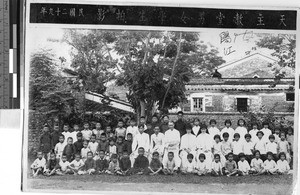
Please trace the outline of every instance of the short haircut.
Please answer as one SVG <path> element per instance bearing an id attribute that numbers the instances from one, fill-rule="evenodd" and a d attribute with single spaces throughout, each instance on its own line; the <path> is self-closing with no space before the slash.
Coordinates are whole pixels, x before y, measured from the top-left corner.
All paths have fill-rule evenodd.
<path id="1" fill-rule="evenodd" d="M 120 120 L 119 118 L 118 123 L 120 122 L 124 123 L 124 122 L 121 118 Z"/>
<path id="2" fill-rule="evenodd" d="M 125 150 L 123 151 L 123 155 L 126 154 L 128 154 L 128 152 L 129 151 Z"/>
<path id="3" fill-rule="evenodd" d="M 220 160 L 220 155 L 218 154 L 214 154 L 214 158 L 219 158 Z"/>
<path id="4" fill-rule="evenodd" d="M 174 152 L 168 152 L 168 155 L 170 155 L 174 156 Z"/>
<path id="5" fill-rule="evenodd" d="M 217 137 L 220 141 L 221 139 L 220 135 L 216 134 L 217 135 L 214 135 L 213 139 L 215 140 Z"/>
<path id="6" fill-rule="evenodd" d="M 67 155 L 66 154 L 62 154 L 62 157 L 67 157 Z"/>
<path id="7" fill-rule="evenodd" d="M 245 157 L 245 154 L 243 153 L 239 153 L 238 157 L 239 155 L 239 158 Z"/>
<path id="8" fill-rule="evenodd" d="M 89 123 L 90 122 L 86 121 L 83 123 L 84 125 L 87 124 L 89 125 Z"/>
<path id="9" fill-rule="evenodd" d="M 41 151 L 37 151 L 37 154 L 41 153 L 42 154 L 44 153 Z"/>
<path id="10" fill-rule="evenodd" d="M 132 133 L 128 133 L 127 136 L 133 136 Z"/>
<path id="11" fill-rule="evenodd" d="M 117 159 L 117 154 L 112 154 L 111 157 L 111 159 Z"/>
<path id="12" fill-rule="evenodd" d="M 248 132 L 247 135 L 246 133 L 244 137 L 247 138 L 247 137 L 251 139 L 252 137 Z"/>
<path id="13" fill-rule="evenodd" d="M 158 119 L 158 117 L 155 113 L 152 117 L 153 119 L 154 117 Z"/>
<path id="14" fill-rule="evenodd" d="M 67 140 L 72 140 L 73 142 L 73 138 L 72 137 L 68 137 Z"/>
<path id="15" fill-rule="evenodd" d="M 252 128 L 253 126 L 257 126 L 258 128 L 258 123 L 257 122 L 253 122 L 252 124 Z"/>
<path id="16" fill-rule="evenodd" d="M 96 137 L 96 135 L 94 134 L 92 134 L 91 137 Z"/>
<path id="17" fill-rule="evenodd" d="M 186 130 L 189 130 L 187 129 L 192 130 L 192 125 L 189 123 L 187 123 L 186 126 Z"/>
<path id="18" fill-rule="evenodd" d="M 68 123 L 64 123 L 63 126 L 68 126 L 69 128 L 69 124 Z"/>
<path id="19" fill-rule="evenodd" d="M 88 145 L 88 141 L 86 140 L 84 140 L 83 143 L 87 143 Z"/>
<path id="20" fill-rule="evenodd" d="M 135 122 L 137 121 L 133 118 L 131 118 L 130 120 L 131 122 Z"/>
<path id="21" fill-rule="evenodd" d="M 111 128 L 113 128 L 109 125 L 107 125 L 106 128 L 109 128 L 107 127 Z"/>
<path id="22" fill-rule="evenodd" d="M 82 137 L 84 135 L 80 132 L 79 132 L 75 135 L 78 137 Z"/>
<path id="23" fill-rule="evenodd" d="M 267 151 L 267 156 L 271 155 L 272 157 L 273 155 L 273 153 L 269 151 L 268 153 Z"/>
<path id="24" fill-rule="evenodd" d="M 163 118 L 167 117 L 169 120 L 169 116 L 168 115 L 164 115 Z"/>
<path id="25" fill-rule="evenodd" d="M 244 122 L 244 125 L 246 125 L 246 121 L 243 119 L 238 119 L 237 124 L 237 126 L 239 126 L 239 122 L 242 121 Z"/>
<path id="26" fill-rule="evenodd" d="M 185 114 L 181 111 L 179 111 L 178 110 L 177 115 L 182 114 L 182 115 Z"/>
<path id="27" fill-rule="evenodd" d="M 229 123 L 231 127 L 232 123 L 230 119 L 226 119 L 224 123 L 225 126 L 228 122 Z"/>
<path id="28" fill-rule="evenodd" d="M 158 155 L 160 154 L 156 151 L 152 153 L 153 157 L 154 155 Z"/>
<path id="29" fill-rule="evenodd" d="M 256 150 L 252 153 L 255 155 L 258 153 L 260 156 L 260 151 L 258 150 Z"/>
<path id="30" fill-rule="evenodd" d="M 190 153 L 187 155 L 187 159 L 192 158 L 193 160 L 194 156 L 194 155 Z"/>
<path id="31" fill-rule="evenodd" d="M 200 119 L 196 118 L 195 117 L 194 122 L 196 121 L 200 122 Z"/>
<path id="32" fill-rule="evenodd" d="M 123 141 L 124 137 L 122 136 L 118 136 L 118 139 L 122 139 Z"/>
<path id="33" fill-rule="evenodd" d="M 206 159 L 206 157 L 204 153 L 200 153 L 199 155 L 199 159 L 202 158 Z"/>
<path id="34" fill-rule="evenodd" d="M 62 137 L 65 139 L 65 136 L 63 134 L 59 134 L 59 138 Z"/>
<path id="35" fill-rule="evenodd" d="M 234 133 L 234 138 L 237 137 L 241 138 L 240 137 L 240 134 L 238 133 Z"/>
<path id="36" fill-rule="evenodd" d="M 88 154 L 92 154 L 93 156 L 93 152 L 92 151 L 88 151 L 87 154 L 88 156 Z"/>
<path id="37" fill-rule="evenodd" d="M 269 137 L 269 139 L 275 139 L 275 137 L 272 133 Z"/>
<path id="38" fill-rule="evenodd" d="M 231 152 L 229 154 L 228 152 L 228 157 L 231 156 L 235 155 Z"/>
<path id="39" fill-rule="evenodd" d="M 104 153 L 105 153 L 104 150 L 100 150 L 99 153 L 103 152 Z"/>
<path id="40" fill-rule="evenodd" d="M 111 136 L 108 140 L 109 142 L 113 142 L 111 141 L 115 142 L 115 139 L 112 137 Z"/>
<path id="41" fill-rule="evenodd" d="M 264 126 L 264 125 L 268 125 L 269 127 L 269 123 L 266 121 L 265 121 L 261 124 Z"/>
<path id="42" fill-rule="evenodd" d="M 279 156 L 279 158 L 283 155 L 286 159 L 286 154 L 284 152 L 280 152 L 278 156 Z"/>
<path id="43" fill-rule="evenodd" d="M 141 116 L 140 119 L 145 119 L 145 116 Z"/>
<path id="44" fill-rule="evenodd" d="M 139 126 L 138 124 L 138 128 L 142 128 L 140 127 L 144 128 L 144 125 L 140 124 Z"/>
<path id="45" fill-rule="evenodd" d="M 200 129 L 206 129 L 207 131 L 207 125 L 203 124 L 201 124 L 200 127 Z"/>
<path id="46" fill-rule="evenodd" d="M 105 136 L 106 138 L 106 133 L 101 133 L 100 137 L 101 136 Z"/>
<path id="47" fill-rule="evenodd" d="M 262 134 L 260 135 L 264 136 L 264 133 L 261 131 L 259 131 L 255 134 L 258 136 L 258 134 Z"/>
<path id="48" fill-rule="evenodd" d="M 223 139 L 224 138 L 228 138 L 229 137 L 229 133 L 226 132 L 222 134 Z"/>
<path id="49" fill-rule="evenodd" d="M 278 134 L 281 136 L 282 134 L 286 135 L 284 131 L 282 131 Z"/>
<path id="50" fill-rule="evenodd" d="M 209 122 L 210 126 L 212 123 L 218 124 L 217 123 L 215 119 L 211 119 Z"/>

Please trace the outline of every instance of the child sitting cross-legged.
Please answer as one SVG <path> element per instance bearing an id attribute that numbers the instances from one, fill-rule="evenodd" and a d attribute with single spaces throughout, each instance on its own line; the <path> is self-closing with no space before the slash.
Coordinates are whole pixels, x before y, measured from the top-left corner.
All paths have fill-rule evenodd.
<path id="1" fill-rule="evenodd" d="M 267 160 L 265 160 L 263 165 L 264 167 L 263 171 L 262 171 L 263 173 L 268 175 L 272 175 L 276 174 L 277 170 L 277 165 L 275 161 L 273 159 L 273 153 L 271 152 L 267 152 Z"/>
<path id="2" fill-rule="evenodd" d="M 178 170 L 179 167 L 177 167 L 174 159 L 174 153 L 172 152 L 168 152 L 168 156 L 166 160 L 163 163 L 163 173 L 166 175 L 170 175 L 177 174 Z"/>
<path id="3" fill-rule="evenodd" d="M 211 175 L 214 176 L 218 176 L 223 175 L 222 169 L 222 165 L 220 161 L 220 156 L 219 154 L 215 154 L 214 157 L 214 159 L 211 165 Z"/>
<path id="4" fill-rule="evenodd" d="M 101 150 L 98 152 L 99 158 L 95 161 L 96 165 L 96 173 L 102 174 L 105 173 L 106 169 L 107 170 L 109 166 L 109 164 L 106 158 L 105 157 L 105 152 L 102 150 Z"/>
<path id="5" fill-rule="evenodd" d="M 143 147 L 139 147 L 141 148 L 138 148 L 138 155 L 135 159 L 133 166 L 132 173 L 134 174 L 138 174 L 140 175 L 149 173 L 148 172 L 149 162 L 147 157 L 144 156 L 145 152 Z"/>
<path id="6" fill-rule="evenodd" d="M 96 171 L 96 164 L 94 159 L 93 158 L 93 152 L 91 151 L 90 150 L 87 154 L 87 158 L 85 162 L 84 163 L 83 171 L 82 174 L 87 174 L 91 175 L 95 173 Z"/>
<path id="7" fill-rule="evenodd" d="M 251 168 L 249 172 L 251 174 L 258 175 L 264 173 L 262 172 L 263 170 L 263 162 L 261 158 L 260 160 L 260 153 L 257 149 L 255 152 L 254 150 L 254 157 L 251 161 Z"/>
<path id="8" fill-rule="evenodd" d="M 70 162 L 67 161 L 67 157 L 66 155 L 62 155 L 61 160 L 59 162 L 58 166 L 56 170 L 56 174 L 59 175 L 63 175 L 72 173 L 71 169 L 69 168 Z"/>
<path id="9" fill-rule="evenodd" d="M 57 167 L 58 167 L 58 159 L 57 161 L 55 153 L 50 153 L 50 158 L 47 163 L 45 172 L 43 173 L 47 176 L 55 175 Z"/>
<path id="10" fill-rule="evenodd" d="M 84 168 L 84 163 L 82 159 L 80 158 L 80 154 L 75 154 L 75 159 L 69 164 L 68 168 L 72 170 L 70 171 L 72 171 L 74 175 L 80 175 L 84 173 L 82 170 L 83 166 Z"/>
<path id="11" fill-rule="evenodd" d="M 129 175 L 131 167 L 131 162 L 129 156 L 128 151 L 124 150 L 122 156 L 120 158 L 119 163 L 122 175 Z"/>
<path id="12" fill-rule="evenodd" d="M 182 168 L 182 170 L 181 170 L 183 174 L 192 174 L 196 173 L 195 166 L 196 168 L 196 164 L 194 160 L 192 159 L 194 158 L 193 154 L 189 153 L 187 156 L 187 160 L 183 161 Z"/>
<path id="13" fill-rule="evenodd" d="M 290 168 L 289 164 L 286 159 L 286 154 L 284 152 L 280 152 L 282 153 L 279 153 L 279 160 L 277 162 L 278 174 L 282 175 L 283 174 L 289 174 L 290 170 Z"/>
<path id="14" fill-rule="evenodd" d="M 44 171 L 46 167 L 46 160 L 43 156 L 43 154 L 40 150 L 38 153 L 37 151 L 37 159 L 32 163 L 31 168 L 33 176 L 35 177 L 39 174 L 42 174 Z"/>
<path id="15" fill-rule="evenodd" d="M 207 165 L 207 161 L 205 161 L 205 154 L 201 153 L 199 155 L 199 161 L 197 161 L 196 166 L 196 172 L 199 176 L 203 176 L 209 173 L 210 173 L 209 166 Z"/>
<path id="16" fill-rule="evenodd" d="M 108 169 L 104 172 L 111 175 L 116 174 L 122 175 L 120 174 L 122 174 L 120 170 L 119 161 L 118 163 L 118 158 L 117 154 L 112 154 L 111 157 L 111 161 L 110 161 Z"/>
<path id="17" fill-rule="evenodd" d="M 236 162 L 234 161 L 234 157 L 233 153 L 229 153 L 228 155 L 228 159 L 225 163 L 224 170 L 225 175 L 228 177 L 232 176 L 233 175 L 238 175 L 238 168 Z"/>
<path id="18" fill-rule="evenodd" d="M 159 156 L 160 156 L 158 151 L 156 151 L 152 153 L 152 159 L 149 166 L 150 175 L 156 175 L 160 173 L 161 173 L 162 169 L 162 164 L 160 160 L 159 161 Z"/>
<path id="19" fill-rule="evenodd" d="M 247 160 L 246 161 L 246 157 L 244 153 L 240 153 L 239 155 L 240 161 L 238 163 L 238 175 L 242 176 L 247 175 L 248 175 L 250 170 L 250 166 Z"/>

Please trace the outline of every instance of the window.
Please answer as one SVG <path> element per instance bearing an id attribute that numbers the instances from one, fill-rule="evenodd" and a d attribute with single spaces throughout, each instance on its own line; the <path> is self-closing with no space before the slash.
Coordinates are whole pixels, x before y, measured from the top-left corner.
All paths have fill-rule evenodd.
<path id="1" fill-rule="evenodd" d="M 247 112 L 248 108 L 248 98 L 237 98 L 237 111 L 240 112 Z"/>
<path id="2" fill-rule="evenodd" d="M 295 101 L 295 94 L 293 93 L 286 93 L 286 101 Z"/>
<path id="3" fill-rule="evenodd" d="M 200 112 L 198 111 L 203 112 L 204 111 L 204 107 L 203 98 L 193 98 L 193 111 L 198 112 L 196 111 Z"/>

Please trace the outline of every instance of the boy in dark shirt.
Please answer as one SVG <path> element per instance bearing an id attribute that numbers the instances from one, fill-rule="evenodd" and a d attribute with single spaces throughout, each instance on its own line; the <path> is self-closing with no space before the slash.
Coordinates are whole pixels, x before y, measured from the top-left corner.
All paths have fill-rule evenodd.
<path id="1" fill-rule="evenodd" d="M 51 133 L 51 137 L 52 149 L 54 149 L 56 145 L 59 141 L 59 137 L 61 134 L 59 131 L 59 126 L 58 124 L 54 124 L 53 132 Z"/>
<path id="2" fill-rule="evenodd" d="M 96 171 L 96 164 L 94 159 L 93 158 L 93 154 L 90 150 L 87 154 L 87 158 L 86 160 L 83 168 L 84 174 L 88 174 L 91 175 L 95 173 Z"/>
<path id="3" fill-rule="evenodd" d="M 151 123 L 149 123 L 145 126 L 147 126 L 147 128 L 144 132 L 148 134 L 150 138 L 150 136 L 155 133 L 154 132 L 154 131 Z"/>
<path id="4" fill-rule="evenodd" d="M 49 126 L 47 125 L 46 124 L 43 128 L 43 133 L 40 138 L 40 151 L 42 151 L 44 155 L 45 153 L 45 158 L 46 160 L 49 159 L 50 152 L 52 148 L 52 141 L 51 134 L 49 132 Z"/>
<path id="5" fill-rule="evenodd" d="M 123 155 L 120 159 L 119 161 L 119 165 L 121 170 L 122 175 L 129 175 L 130 170 L 131 166 L 131 162 L 127 151 L 123 151 Z"/>
<path id="6" fill-rule="evenodd" d="M 160 160 L 159 159 L 159 154 L 156 150 L 155 152 L 153 152 L 152 156 L 153 156 L 149 166 L 150 175 L 156 175 L 160 173 L 162 169 L 162 164 Z"/>
<path id="7" fill-rule="evenodd" d="M 124 147 L 123 136 L 119 136 L 117 139 L 115 146 L 116 144 L 116 150 L 117 154 L 122 153 L 123 153 Z"/>
<path id="8" fill-rule="evenodd" d="M 70 136 L 67 140 L 67 144 L 64 149 L 63 151 L 63 155 L 66 155 L 67 159 L 68 162 L 72 162 L 74 159 L 74 157 L 76 153 L 76 149 L 73 143 L 73 138 L 71 137 Z"/>
<path id="9" fill-rule="evenodd" d="M 81 132 L 78 132 L 77 135 L 77 140 L 74 144 L 75 148 L 76 148 L 76 152 L 74 153 L 79 153 L 80 155 L 81 151 L 82 147 L 83 149 L 83 136 Z"/>
<path id="10" fill-rule="evenodd" d="M 57 167 L 58 169 L 58 160 L 56 159 L 56 155 L 53 153 L 51 153 L 50 156 L 50 158 L 47 163 L 45 172 L 43 173 L 47 176 L 50 176 L 55 174 L 56 172 Z"/>
<path id="11" fill-rule="evenodd" d="M 106 138 L 106 134 L 104 133 L 102 133 L 100 137 L 100 139 L 98 145 L 98 150 L 97 148 L 98 154 L 101 150 L 104 151 L 105 155 L 108 151 L 109 143 Z"/>
<path id="12" fill-rule="evenodd" d="M 142 147 L 141 146 L 138 150 L 138 156 L 135 160 L 133 167 L 133 174 L 135 174 L 135 173 L 139 175 L 146 174 L 148 173 L 148 170 L 149 162 L 147 158 L 147 157 L 144 156 L 144 148 Z"/>
<path id="13" fill-rule="evenodd" d="M 123 145 L 124 151 L 125 149 L 128 153 L 129 156 L 132 152 L 132 143 L 133 137 L 131 133 L 128 133 L 127 135 L 127 139 L 124 143 L 124 147 Z"/>
<path id="14" fill-rule="evenodd" d="M 96 173 L 102 174 L 103 172 L 104 174 L 107 169 L 109 165 L 108 161 L 105 158 L 105 152 L 102 150 L 100 150 L 99 153 L 99 159 L 97 159 L 95 163 L 96 163 Z"/>

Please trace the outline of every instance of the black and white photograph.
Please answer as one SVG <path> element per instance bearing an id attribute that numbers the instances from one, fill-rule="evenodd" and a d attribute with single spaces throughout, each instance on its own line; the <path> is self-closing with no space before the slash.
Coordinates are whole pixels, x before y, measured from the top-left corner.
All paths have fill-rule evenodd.
<path id="1" fill-rule="evenodd" d="M 298 126 L 298 95 L 299 85 L 296 44 L 298 10 L 289 8 L 212 7 L 197 5 L 190 6 L 135 4 L 111 4 L 98 2 L 93 4 L 77 1 L 60 4 L 56 2 L 31 0 L 26 3 L 25 50 L 25 104 L 23 142 L 22 187 L 24 191 L 44 192 L 139 193 L 149 194 L 158 193 L 271 194 L 292 194 L 297 180 Z"/>

